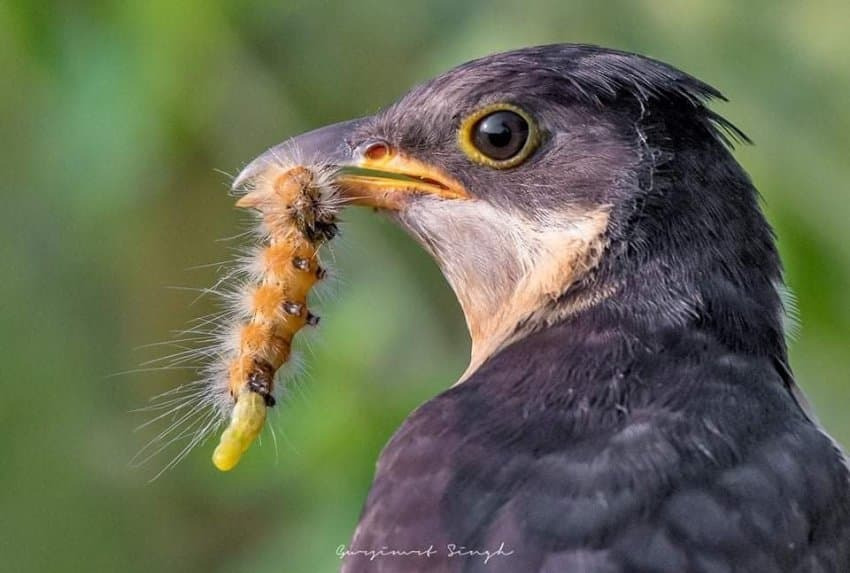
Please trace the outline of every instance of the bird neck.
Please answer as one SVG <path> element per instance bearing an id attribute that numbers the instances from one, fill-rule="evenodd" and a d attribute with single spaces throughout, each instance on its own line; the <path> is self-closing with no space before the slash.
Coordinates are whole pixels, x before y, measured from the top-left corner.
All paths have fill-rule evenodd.
<path id="1" fill-rule="evenodd" d="M 546 219 L 534 219 L 523 213 L 497 208 L 485 201 L 442 201 L 421 197 L 395 217 L 434 257 L 457 297 L 465 316 L 472 343 L 470 363 L 460 381 L 464 380 L 495 353 L 525 336 L 549 318 L 539 314 L 555 303 L 568 286 L 597 264 L 604 248 L 604 237 L 609 215 L 609 208 L 560 213 Z"/>
<path id="2" fill-rule="evenodd" d="M 645 191 L 630 205 L 623 205 L 612 214 L 608 229 L 609 249 L 594 270 L 564 293 L 558 304 L 569 306 L 595 292 L 611 293 L 598 303 L 607 311 L 650 330 L 684 327 L 706 333 L 731 351 L 774 358 L 787 365 L 781 294 L 784 290 L 780 263 L 772 231 L 759 206 L 757 193 L 746 174 L 720 142 L 712 140 L 690 148 L 679 149 L 662 170 L 655 171 Z"/>
<path id="3" fill-rule="evenodd" d="M 489 358 L 533 333 L 579 318 L 596 308 L 646 331 L 684 327 L 702 330 L 733 351 L 772 356 L 785 363 L 786 356 L 779 291 L 782 287 L 781 271 L 772 232 L 759 208 L 756 191 L 739 165 L 721 143 L 712 139 L 690 148 L 677 150 L 661 171 L 650 165 L 637 193 L 629 189 L 632 200 L 595 210 L 561 214 L 549 221 L 533 220 L 480 202 L 418 201 L 398 218 L 435 257 L 456 294 L 464 312 L 472 341 L 471 362 L 459 382 L 465 381 Z"/>
<path id="4" fill-rule="evenodd" d="M 483 300 L 479 295 L 480 289 L 453 278 L 449 278 L 464 311 L 472 343 L 470 361 L 462 380 L 475 371 L 486 360 L 500 350 L 546 324 L 551 324 L 554 318 L 548 310 L 563 292 L 589 269 L 597 264 L 604 248 L 604 233 L 608 219 L 607 209 L 591 213 L 584 213 L 580 216 L 570 216 L 546 230 L 529 226 L 513 249 L 505 251 L 505 270 L 512 265 L 518 266 L 501 281 L 495 280 L 488 272 L 480 279 L 491 284 Z M 590 307 L 608 294 L 602 290 L 577 297 L 571 302 L 570 311 Z M 501 288 L 491 288 L 501 282 Z"/>
<path id="5" fill-rule="evenodd" d="M 499 336 L 484 337 L 479 347 L 473 341 L 473 360 L 460 382 L 468 378 L 487 358 L 533 333 L 567 324 L 589 334 L 601 315 L 608 324 L 619 321 L 623 329 L 651 333 L 678 331 L 698 333 L 734 353 L 772 359 L 791 385 L 784 331 L 784 315 L 781 294 L 784 290 L 780 263 L 772 231 L 759 206 L 757 193 L 746 174 L 720 142 L 712 141 L 677 152 L 661 171 L 654 172 L 634 202 L 613 208 L 605 217 L 604 253 L 597 258 L 581 260 L 589 264 L 585 273 L 564 276 L 559 297 L 535 297 L 538 307 L 513 321 L 507 331 L 503 320 Z M 560 252 L 571 251 L 566 242 Z"/>

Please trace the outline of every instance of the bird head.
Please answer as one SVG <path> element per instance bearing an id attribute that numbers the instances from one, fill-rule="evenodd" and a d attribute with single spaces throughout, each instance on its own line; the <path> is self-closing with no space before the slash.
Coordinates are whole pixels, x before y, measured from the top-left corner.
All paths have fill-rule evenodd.
<path id="1" fill-rule="evenodd" d="M 253 160 L 234 181 L 237 188 L 266 172 L 283 150 L 296 149 L 304 160 L 334 165 L 336 183 L 350 202 L 386 211 L 433 255 L 459 299 L 472 337 L 472 359 L 468 373 L 500 349 L 531 332 L 596 307 L 629 320 L 661 324 L 695 321 L 741 343 L 772 351 L 782 344 L 777 287 L 781 277 L 771 232 L 758 207 L 755 190 L 729 152 L 729 139 L 744 136 L 705 105 L 709 99 L 721 96 L 713 88 L 665 64 L 641 56 L 589 46 L 555 45 L 517 50 L 469 62 L 419 86 L 376 115 L 328 126 L 286 141 Z M 737 317 L 734 325 L 723 317 Z"/>

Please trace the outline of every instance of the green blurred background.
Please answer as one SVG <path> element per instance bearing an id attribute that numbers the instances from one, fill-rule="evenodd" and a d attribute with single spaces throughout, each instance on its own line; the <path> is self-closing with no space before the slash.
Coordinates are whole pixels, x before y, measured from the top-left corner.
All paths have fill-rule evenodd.
<path id="1" fill-rule="evenodd" d="M 349 540 L 381 447 L 411 409 L 453 382 L 465 367 L 468 343 L 458 307 L 431 260 L 389 223 L 367 213 L 347 213 L 344 238 L 333 245 L 337 283 L 319 309 L 326 321 L 303 355 L 308 370 L 276 417 L 278 449 L 267 438 L 234 473 L 220 474 L 209 464 L 210 442 L 155 482 L 147 483 L 168 458 L 134 470 L 127 461 L 155 434 L 132 429 L 146 418 L 129 412 L 153 395 L 187 380 L 191 372 L 180 370 L 112 377 L 166 351 L 136 347 L 169 338 L 170 332 L 213 310 L 213 302 L 168 286 L 204 287 L 215 283 L 215 267 L 195 267 L 229 258 L 233 244 L 219 241 L 243 229 L 227 190 L 230 175 L 267 146 L 326 123 L 372 113 L 418 82 L 473 57 L 524 45 L 565 41 L 596 43 L 646 53 L 683 68 L 720 88 L 732 101 L 714 106 L 756 140 L 736 153 L 764 195 L 766 209 L 776 226 L 790 284 L 798 296 L 802 327 L 792 345 L 793 365 L 826 427 L 844 444 L 850 444 L 850 346 L 850 196 L 850 34 L 850 2 L 827 2 L 460 2 L 453 0 L 403 5 L 374 1 L 279 1 L 11 2 L 0 2 L 0 166 L 2 193 L 0 216 L 2 397 L 0 411 L 0 568 L 4 571 L 174 571 L 271 572 L 330 571 L 338 567 L 335 548 Z"/>

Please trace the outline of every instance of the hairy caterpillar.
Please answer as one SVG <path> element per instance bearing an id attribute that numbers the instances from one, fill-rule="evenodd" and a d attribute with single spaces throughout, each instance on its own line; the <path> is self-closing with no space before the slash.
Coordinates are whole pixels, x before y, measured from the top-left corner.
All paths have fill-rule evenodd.
<path id="1" fill-rule="evenodd" d="M 203 319 L 188 332 L 203 346 L 185 349 L 170 357 L 169 367 L 181 367 L 197 358 L 202 358 L 201 379 L 165 393 L 147 410 L 166 410 L 148 423 L 171 418 L 171 424 L 140 452 L 134 460 L 143 463 L 173 443 L 184 440 L 189 442 L 163 470 L 168 469 L 224 424 L 228 423 L 211 458 L 215 466 L 224 472 L 232 469 L 263 429 L 267 410 L 276 404 L 276 374 L 291 357 L 293 337 L 302 327 L 318 325 L 319 318 L 308 310 L 308 292 L 327 274 L 319 259 L 319 249 L 337 234 L 337 216 L 342 203 L 332 182 L 333 169 L 322 165 L 309 165 L 279 158 L 248 183 L 249 187 L 236 203 L 238 207 L 251 209 L 257 216 L 256 241 L 240 259 L 238 268 L 220 280 L 231 289 L 223 292 L 219 285 L 209 290 L 222 296 L 228 309 L 222 315 Z"/>
<path id="2" fill-rule="evenodd" d="M 244 452 L 260 433 L 265 417 L 265 408 L 276 404 L 273 395 L 275 374 L 289 358 L 293 337 L 305 324 L 316 325 L 319 319 L 307 310 L 307 297 L 309 290 L 326 273 L 319 263 L 318 248 L 337 234 L 336 209 L 329 207 L 328 200 L 331 188 L 320 184 L 319 175 L 305 166 L 295 166 L 281 171 L 273 169 L 262 178 L 254 189 L 237 201 L 237 206 L 257 209 L 261 215 L 267 243 L 258 254 L 259 271 L 257 283 L 247 291 L 247 302 L 250 317 L 239 329 L 237 349 L 227 364 L 227 389 L 235 404 L 232 410 L 231 421 L 213 455 L 213 462 L 219 470 L 226 471 L 235 466 Z"/>

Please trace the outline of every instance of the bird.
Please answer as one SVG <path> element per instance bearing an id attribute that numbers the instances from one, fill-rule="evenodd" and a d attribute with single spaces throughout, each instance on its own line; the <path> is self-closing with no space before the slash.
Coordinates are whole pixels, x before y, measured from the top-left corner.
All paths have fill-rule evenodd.
<path id="1" fill-rule="evenodd" d="M 845 454 L 817 421 L 791 372 L 786 344 L 783 273 L 774 233 L 761 209 L 759 192 L 733 155 L 735 144 L 750 142 L 742 131 L 709 107 L 722 93 L 692 76 L 650 57 L 590 45 L 554 44 L 499 53 L 468 62 L 418 86 L 374 115 L 331 125 L 284 141 L 249 163 L 233 182 L 236 189 L 261 175 L 284 149 L 296 148 L 305 160 L 335 166 L 334 181 L 348 202 L 378 210 L 394 220 L 432 255 L 461 304 L 471 340 L 470 365 L 457 382 L 413 411 L 384 447 L 355 532 L 341 553 L 343 572 L 804 572 L 850 572 L 850 475 Z"/>

